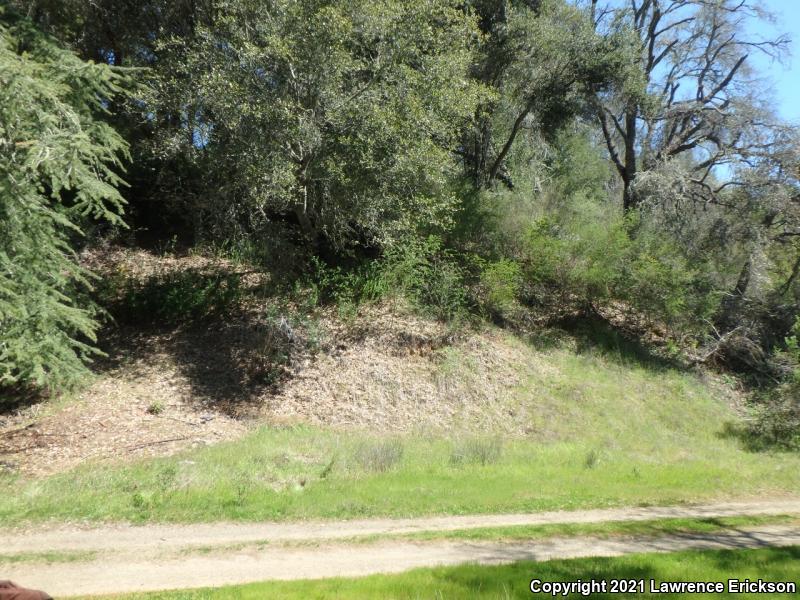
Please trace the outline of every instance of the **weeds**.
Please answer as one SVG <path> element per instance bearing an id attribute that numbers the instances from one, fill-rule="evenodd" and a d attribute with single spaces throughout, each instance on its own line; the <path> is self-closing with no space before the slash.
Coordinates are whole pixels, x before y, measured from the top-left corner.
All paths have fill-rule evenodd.
<path id="1" fill-rule="evenodd" d="M 364 442 L 356 449 L 354 457 L 356 461 L 364 471 L 376 473 L 381 473 L 386 472 L 394 468 L 401 462 L 404 450 L 403 445 L 400 440 L 392 440 Z"/>
<path id="2" fill-rule="evenodd" d="M 233 487 L 234 493 L 233 504 L 236 506 L 241 506 L 245 505 L 248 496 L 253 487 L 253 482 L 247 472 L 239 472 L 234 478 Z"/>
<path id="3" fill-rule="evenodd" d="M 450 456 L 450 464 L 456 466 L 471 464 L 477 464 L 483 466 L 496 463 L 501 458 L 503 444 L 501 437 L 496 436 L 487 438 L 481 437 L 470 437 L 456 442 Z"/>
<path id="4" fill-rule="evenodd" d="M 157 416 L 163 413 L 165 409 L 165 406 L 163 402 L 159 400 L 154 400 L 156 401 L 151 402 L 146 411 L 147 413 L 152 415 Z"/>
<path id="5" fill-rule="evenodd" d="M 584 461 L 584 467 L 587 469 L 594 469 L 597 465 L 599 461 L 600 456 L 598 451 L 592 448 L 586 455 Z"/>
<path id="6" fill-rule="evenodd" d="M 142 282 L 122 274 L 108 275 L 99 291 L 101 302 L 109 308 L 111 314 L 117 321 L 129 323 L 147 323 L 160 322 L 174 324 L 200 320 L 213 316 L 227 314 L 241 303 L 244 293 L 239 274 L 219 271 L 209 273 L 196 270 L 186 270 L 177 272 L 163 272 L 152 275 Z"/>
<path id="7" fill-rule="evenodd" d="M 335 464 L 336 458 L 332 457 L 328 463 L 324 467 L 319 476 L 320 479 L 326 479 L 331 473 Z"/>

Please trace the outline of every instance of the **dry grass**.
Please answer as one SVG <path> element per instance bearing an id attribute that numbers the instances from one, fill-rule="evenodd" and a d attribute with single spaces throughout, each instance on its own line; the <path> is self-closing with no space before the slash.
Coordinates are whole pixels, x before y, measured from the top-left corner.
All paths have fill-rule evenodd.
<path id="1" fill-rule="evenodd" d="M 32 406 L 6 419 L 0 427 L 7 461 L 24 474 L 43 475 L 70 469 L 88 460 L 112 460 L 171 454 L 185 448 L 206 445 L 241 436 L 248 428 L 246 424 L 217 411 L 212 411 L 193 401 L 189 382 L 167 355 L 154 352 L 146 358 L 134 361 L 102 374 L 84 390 L 55 410 L 47 412 Z M 151 407 L 158 405 L 163 409 L 154 415 Z"/>
<path id="2" fill-rule="evenodd" d="M 67 402 L 55 405 L 38 404 L 5 416 L 0 423 L 2 461 L 6 468 L 30 475 L 43 475 L 66 470 L 89 460 L 113 460 L 172 454 L 180 450 L 235 438 L 261 423 L 281 424 L 294 423 L 395 432 L 444 431 L 455 427 L 462 431 L 499 431 L 524 434 L 526 419 L 516 419 L 514 393 L 525 374 L 518 369 L 527 359 L 523 350 L 507 344 L 500 333 L 490 331 L 455 334 L 442 324 L 415 317 L 398 305 L 364 307 L 356 317 L 342 322 L 333 309 L 319 312 L 313 325 L 320 333 L 318 355 L 299 339 L 307 334 L 302 324 L 289 333 L 296 339 L 287 339 L 286 322 L 267 298 L 250 297 L 246 306 L 227 318 L 196 324 L 161 327 L 119 326 L 107 331 L 103 345 L 109 356 L 98 363 L 94 380 Z M 117 273 L 141 282 L 154 274 L 187 269 L 233 269 L 224 261 L 196 255 L 182 257 L 111 248 L 84 254 L 84 262 L 99 273 Z"/>
<path id="3" fill-rule="evenodd" d="M 33 407 L 23 410 L 0 423 L 6 457 L 22 473 L 40 475 L 66 470 L 87 461 L 163 455 L 240 436 L 257 424 L 306 423 L 323 426 L 393 432 L 445 431 L 525 433 L 529 418 L 520 418 L 516 392 L 523 380 L 519 368 L 527 359 L 522 348 L 511 347 L 498 332 L 470 333 L 453 340 L 443 325 L 391 313 L 387 307 L 373 307 L 362 314 L 345 329 L 332 315 L 321 317 L 329 336 L 326 353 L 296 357 L 285 369 L 279 386 L 261 376 L 270 364 L 261 364 L 264 324 L 241 317 L 234 322 L 212 324 L 207 328 L 188 328 L 146 333 L 117 333 L 110 361 L 100 369 L 94 381 L 62 407 L 42 413 Z M 531 364 L 531 370 L 547 368 Z"/>
<path id="4" fill-rule="evenodd" d="M 508 345 L 503 334 L 495 331 L 469 332 L 453 337 L 444 325 L 397 312 L 385 306 L 363 310 L 351 329 L 360 335 L 341 335 L 331 352 L 321 355 L 309 368 L 299 371 L 279 393 L 265 397 L 262 415 L 270 422 L 303 422 L 319 425 L 400 432 L 458 429 L 477 432 L 488 430 L 525 434 L 525 419 L 516 419 L 518 407 L 515 396 L 526 375 L 518 368 L 528 362 L 523 348 Z M 529 363 L 530 370 L 553 368 Z"/>
<path id="5" fill-rule="evenodd" d="M 105 338 L 109 358 L 97 366 L 95 380 L 69 402 L 41 404 L 19 410 L 0 419 L 0 467 L 35 476 L 67 470 L 88 460 L 115 460 L 171 454 L 184 449 L 237 438 L 258 425 L 308 424 L 329 429 L 457 437 L 452 462 L 488 464 L 497 460 L 502 450 L 497 436 L 528 438 L 543 442 L 574 437 L 593 430 L 591 421 L 616 413 L 611 397 L 619 392 L 617 377 L 630 377 L 640 386 L 653 386 L 652 395 L 695 393 L 684 389 L 662 390 L 643 372 L 605 368 L 573 358 L 581 349 L 562 348 L 560 354 L 533 350 L 531 345 L 497 329 L 451 331 L 446 325 L 417 317 L 397 304 L 362 307 L 355 316 L 343 322 L 333 309 L 318 311 L 311 322 L 290 324 L 292 307 L 277 307 L 273 299 L 250 295 L 246 304 L 225 319 L 157 328 L 117 328 Z M 235 268 L 230 263 L 201 256 L 159 256 L 142 251 L 109 249 L 85 255 L 86 264 L 102 273 L 120 272 L 139 280 L 164 271 L 187 269 Z M 401 456 L 384 451 L 365 461 L 381 465 L 399 461 Z M 312 326 L 317 340 L 313 349 L 308 342 Z M 580 372 L 589 366 L 595 370 L 593 377 Z M 631 400 L 630 410 L 645 410 Z"/>

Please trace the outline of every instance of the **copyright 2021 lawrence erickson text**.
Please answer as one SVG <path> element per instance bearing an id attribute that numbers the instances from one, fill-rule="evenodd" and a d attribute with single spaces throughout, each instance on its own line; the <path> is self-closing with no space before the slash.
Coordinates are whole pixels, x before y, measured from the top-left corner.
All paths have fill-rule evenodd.
<path id="1" fill-rule="evenodd" d="M 796 594 L 797 588 L 796 582 L 784 581 L 772 581 L 744 579 L 728 579 L 724 581 L 696 581 L 692 582 L 678 581 L 658 581 L 654 579 L 599 579 L 568 581 L 546 581 L 534 578 L 530 582 L 530 592 L 537 594 L 544 594 L 554 597 L 581 596 L 585 597 L 600 593 L 615 594 L 656 593 L 706 594 L 711 593 Z"/>

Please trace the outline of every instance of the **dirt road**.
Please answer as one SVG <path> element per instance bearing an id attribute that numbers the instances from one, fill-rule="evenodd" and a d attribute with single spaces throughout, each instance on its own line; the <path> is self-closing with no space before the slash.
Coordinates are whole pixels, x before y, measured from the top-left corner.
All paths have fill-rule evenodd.
<path id="1" fill-rule="evenodd" d="M 58 596 L 212 586 L 272 579 L 299 579 L 397 572 L 417 567 L 475 562 L 491 564 L 515 561 L 588 556 L 608 556 L 647 551 L 665 552 L 691 548 L 734 548 L 800 544 L 800 528 L 796 525 L 772 525 L 693 535 L 558 538 L 514 543 L 454 541 L 415 542 L 403 540 L 351 543 L 343 539 L 363 536 L 506 526 L 646 520 L 664 518 L 706 518 L 741 515 L 800 514 L 800 499 L 676 507 L 657 507 L 507 515 L 491 515 L 280 524 L 228 524 L 115 526 L 93 529 L 64 528 L 5 532 L 0 543 L 0 578 L 9 578 Z M 94 552 L 87 560 L 47 563 L 3 561 L 3 555 L 55 551 Z"/>

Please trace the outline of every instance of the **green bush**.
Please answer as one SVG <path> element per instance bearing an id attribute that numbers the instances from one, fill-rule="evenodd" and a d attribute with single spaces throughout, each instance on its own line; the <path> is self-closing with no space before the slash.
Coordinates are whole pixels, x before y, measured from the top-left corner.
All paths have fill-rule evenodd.
<path id="1" fill-rule="evenodd" d="M 628 255 L 631 243 L 624 219 L 619 215 L 615 215 L 600 204 L 577 196 L 557 213 L 548 214 L 534 222 L 528 229 L 523 245 L 525 257 L 524 275 L 533 284 L 550 290 L 556 288 L 580 305 L 594 304 L 612 297 L 619 284 L 622 266 Z"/>
<path id="2" fill-rule="evenodd" d="M 621 266 L 621 276 L 616 296 L 628 302 L 643 314 L 661 321 L 676 329 L 689 332 L 705 330 L 717 306 L 717 296 L 703 274 L 703 265 L 693 265 L 674 243 L 665 236 L 648 232 L 640 232 L 632 243 L 627 257 Z"/>
<path id="3" fill-rule="evenodd" d="M 792 335 L 785 340 L 786 350 L 777 354 L 775 358 L 780 358 L 788 372 L 784 381 L 774 389 L 763 395 L 755 411 L 755 418 L 749 432 L 751 445 L 759 449 L 777 448 L 778 449 L 800 451 L 800 317 L 799 315 L 792 330 Z"/>
<path id="4" fill-rule="evenodd" d="M 481 270 L 478 291 L 478 301 L 485 310 L 494 315 L 505 316 L 509 314 L 517 304 L 517 300 L 523 283 L 522 269 L 519 263 L 508 259 L 501 260 L 487 263 Z"/>
<path id="5" fill-rule="evenodd" d="M 378 300 L 386 295 L 389 290 L 389 284 L 385 272 L 385 264 L 379 260 L 373 260 L 347 269 L 340 266 L 330 266 L 315 256 L 311 261 L 312 269 L 310 276 L 305 283 L 311 294 L 310 303 L 314 305 L 335 303 L 340 306 L 357 306 L 363 303 Z"/>
<path id="6" fill-rule="evenodd" d="M 625 218 L 617 209 L 578 195 L 570 199 L 556 211 L 550 211 L 530 225 L 522 245 L 525 258 L 523 274 L 536 296 L 549 297 L 558 294 L 578 308 L 589 306 L 599 307 L 610 301 L 621 301 L 652 320 L 661 322 L 679 331 L 690 332 L 701 331 L 716 308 L 718 296 L 704 274 L 705 264 L 694 265 L 682 250 L 666 234 L 637 227 L 635 213 Z"/>
<path id="7" fill-rule="evenodd" d="M 388 249 L 385 261 L 385 273 L 386 281 L 390 289 L 405 296 L 415 307 L 443 321 L 452 322 L 461 321 L 466 317 L 469 305 L 467 292 L 468 270 L 459 260 L 455 252 L 443 246 L 442 239 L 434 235 L 424 239 L 409 239 Z"/>
<path id="8" fill-rule="evenodd" d="M 469 270 L 456 252 L 444 246 L 440 237 L 431 236 L 426 238 L 409 237 L 401 244 L 395 244 L 389 247 L 382 258 L 369 260 L 353 266 L 332 266 L 315 257 L 311 261 L 312 269 L 296 290 L 297 297 L 303 297 L 310 308 L 320 305 L 334 304 L 338 306 L 340 315 L 351 315 L 361 304 L 378 300 L 388 295 L 393 294 L 406 298 L 413 307 L 436 318 L 449 322 L 461 321 L 467 315 L 469 305 L 468 296 Z"/>
<path id="9" fill-rule="evenodd" d="M 775 449 L 779 450 L 800 451 L 800 378 L 796 373 L 793 378 L 762 397 L 761 401 L 754 411 L 754 418 L 748 430 L 747 442 L 752 449 L 759 450 L 766 450 Z"/>

